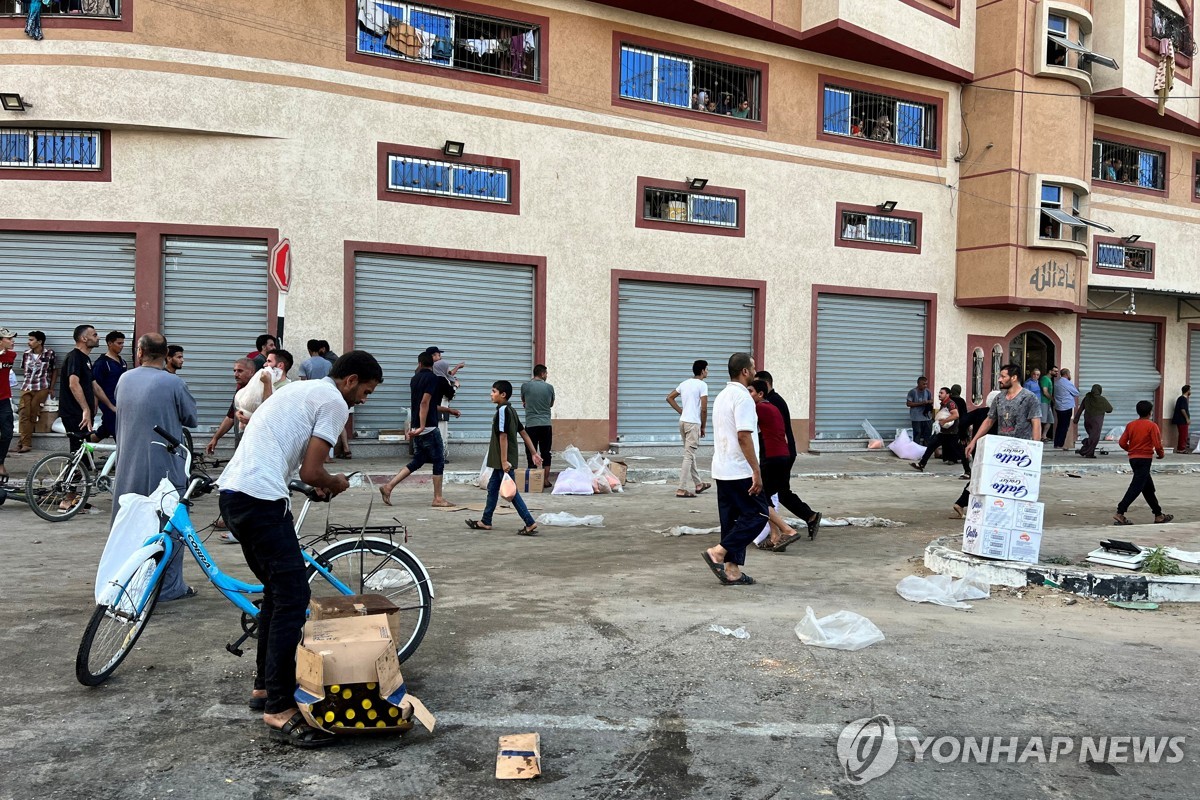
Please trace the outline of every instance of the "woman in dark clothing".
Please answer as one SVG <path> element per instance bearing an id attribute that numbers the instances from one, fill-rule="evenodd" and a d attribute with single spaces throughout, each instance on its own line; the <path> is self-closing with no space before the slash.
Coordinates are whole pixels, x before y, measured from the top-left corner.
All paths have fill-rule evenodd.
<path id="1" fill-rule="evenodd" d="M 1102 385 L 1094 384 L 1091 389 L 1083 398 L 1079 410 L 1076 414 L 1076 423 L 1082 417 L 1086 433 L 1086 440 L 1078 454 L 1085 458 L 1096 458 L 1095 451 L 1101 439 L 1105 415 L 1112 412 L 1113 408 L 1108 400 L 1102 396 Z"/>

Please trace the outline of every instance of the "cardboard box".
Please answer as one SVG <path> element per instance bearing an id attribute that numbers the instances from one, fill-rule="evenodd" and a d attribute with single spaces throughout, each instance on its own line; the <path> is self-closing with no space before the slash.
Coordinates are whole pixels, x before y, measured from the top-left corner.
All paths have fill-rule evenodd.
<path id="1" fill-rule="evenodd" d="M 1008 558 L 1008 530 L 997 528 L 986 528 L 980 525 L 974 525 L 969 523 L 964 526 L 964 535 L 962 547 L 963 552 L 972 555 L 1003 560 Z"/>
<path id="2" fill-rule="evenodd" d="M 1010 467 L 988 464 L 981 467 L 973 466 L 969 490 L 971 494 L 996 496 L 1033 502 L 1038 500 L 1040 493 L 1040 471 L 1024 470 Z"/>
<path id="3" fill-rule="evenodd" d="M 341 596 L 311 598 L 309 605 L 309 620 L 322 620 L 371 615 L 387 615 L 388 628 L 394 642 L 400 640 L 400 609 L 385 596 L 376 594 Z"/>
<path id="4" fill-rule="evenodd" d="M 609 468 L 617 478 L 622 486 L 626 484 L 628 468 L 627 464 L 623 461 L 611 460 L 609 464 Z"/>
<path id="5" fill-rule="evenodd" d="M 526 494 L 533 493 L 542 493 L 545 485 L 545 472 L 544 468 L 538 468 L 536 469 L 514 470 L 515 481 L 517 485 L 518 492 Z"/>
<path id="6" fill-rule="evenodd" d="M 1040 531 L 1018 531 L 1011 532 L 1009 539 L 1009 547 L 1008 560 L 1029 563 L 1038 563 L 1042 535 Z"/>
<path id="7" fill-rule="evenodd" d="M 982 557 L 1036 563 L 1039 555 L 1044 515 L 1044 503 L 1015 501 L 1005 497 L 982 495 L 975 495 L 970 498 L 964 525 L 963 552 Z"/>
<path id="8" fill-rule="evenodd" d="M 385 442 L 396 443 L 408 441 L 405 432 L 403 429 L 380 429 L 378 436 L 378 441 L 382 443 Z"/>
<path id="9" fill-rule="evenodd" d="M 988 466 L 1005 467 L 1028 471 L 1040 472 L 1042 467 L 1043 442 L 996 435 L 987 435 L 978 442 L 974 454 L 973 469 Z"/>
<path id="10" fill-rule="evenodd" d="M 966 512 L 967 524 L 973 524 L 980 527 L 989 527 L 1041 531 L 1044 517 L 1044 503 L 1015 500 L 1005 497 L 989 495 L 971 495 Z"/>
<path id="11" fill-rule="evenodd" d="M 414 716 L 430 732 L 437 722 L 420 700 L 406 692 L 387 615 L 375 614 L 308 621 L 296 654 L 298 686 L 294 696 L 309 725 L 333 733 L 400 732 L 410 730 Z"/>
<path id="12" fill-rule="evenodd" d="M 536 778 L 541 774 L 540 765 L 540 735 L 536 733 L 499 736 L 499 743 L 495 778 L 503 780 Z"/>
<path id="13" fill-rule="evenodd" d="M 57 412 L 48 411 L 42 410 L 34 426 L 34 433 L 51 433 L 53 423 L 58 417 Z"/>

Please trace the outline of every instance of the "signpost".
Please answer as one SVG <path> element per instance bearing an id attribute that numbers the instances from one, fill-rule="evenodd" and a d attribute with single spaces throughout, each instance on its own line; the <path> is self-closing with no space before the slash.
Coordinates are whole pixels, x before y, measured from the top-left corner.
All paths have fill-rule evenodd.
<path id="1" fill-rule="evenodd" d="M 279 347 L 283 347 L 286 301 L 290 285 L 292 264 L 291 259 L 291 245 L 289 239 L 283 238 L 272 248 L 269 258 L 268 267 L 271 278 L 278 288 L 277 327 L 276 335 Z"/>

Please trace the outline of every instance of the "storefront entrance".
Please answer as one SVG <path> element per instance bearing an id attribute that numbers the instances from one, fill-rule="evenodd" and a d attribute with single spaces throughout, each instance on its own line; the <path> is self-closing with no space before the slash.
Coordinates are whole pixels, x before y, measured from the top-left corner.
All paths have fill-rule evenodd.
<path id="1" fill-rule="evenodd" d="M 1054 344 L 1044 335 L 1036 331 L 1026 331 L 1015 336 L 1009 343 L 1009 362 L 1020 367 L 1022 380 L 1026 378 L 1032 369 L 1038 369 L 1045 375 L 1051 366 L 1057 365 Z"/>

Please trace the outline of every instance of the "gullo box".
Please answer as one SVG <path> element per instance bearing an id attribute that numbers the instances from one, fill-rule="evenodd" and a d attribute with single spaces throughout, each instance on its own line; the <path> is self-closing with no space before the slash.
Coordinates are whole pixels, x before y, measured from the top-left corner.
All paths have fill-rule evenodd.
<path id="1" fill-rule="evenodd" d="M 1043 442 L 996 435 L 986 435 L 977 444 L 972 468 L 991 466 L 1010 468 L 1041 473 L 1043 450 Z"/>
<path id="2" fill-rule="evenodd" d="M 1036 563 L 1040 549 L 1044 516 L 1044 503 L 1020 501 L 998 496 L 972 495 L 967 509 L 962 548 L 964 553 L 989 558 Z"/>
<path id="3" fill-rule="evenodd" d="M 333 733 L 404 732 L 411 729 L 414 716 L 430 732 L 437 721 L 420 700 L 407 693 L 387 615 L 373 614 L 309 621 L 305 627 L 303 640 L 296 652 L 298 686 L 294 698 L 309 725 Z"/>
<path id="4" fill-rule="evenodd" d="M 1044 512 L 1044 503 L 1015 500 L 1006 497 L 989 495 L 971 495 L 966 512 L 967 523 L 983 527 L 990 527 L 1042 531 Z"/>

